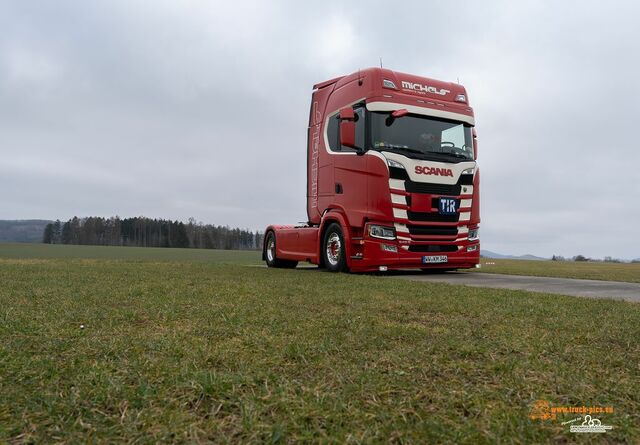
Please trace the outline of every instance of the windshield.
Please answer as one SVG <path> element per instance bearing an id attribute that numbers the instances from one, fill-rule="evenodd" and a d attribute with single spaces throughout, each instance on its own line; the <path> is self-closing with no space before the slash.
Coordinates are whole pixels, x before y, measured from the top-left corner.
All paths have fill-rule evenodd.
<path id="1" fill-rule="evenodd" d="M 371 137 L 372 147 L 377 150 L 397 151 L 410 157 L 452 162 L 458 162 L 473 159 L 471 126 L 462 123 L 418 115 L 406 115 L 402 117 L 393 118 L 389 112 L 371 112 Z"/>

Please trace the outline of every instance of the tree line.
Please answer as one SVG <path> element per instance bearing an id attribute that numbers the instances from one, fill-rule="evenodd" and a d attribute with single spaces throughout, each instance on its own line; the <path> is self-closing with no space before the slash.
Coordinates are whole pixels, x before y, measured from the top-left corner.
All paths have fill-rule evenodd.
<path id="1" fill-rule="evenodd" d="M 192 218 L 186 223 L 175 221 L 142 217 L 126 218 L 122 219 L 116 216 L 111 218 L 93 217 L 80 218 L 74 217 L 64 223 L 58 220 L 45 226 L 42 239 L 43 243 L 50 244 L 108 245 L 117 246 L 196 248 L 242 250 L 255 250 L 261 248 L 263 235 L 259 231 L 254 232 L 247 230 L 197 222 Z"/>

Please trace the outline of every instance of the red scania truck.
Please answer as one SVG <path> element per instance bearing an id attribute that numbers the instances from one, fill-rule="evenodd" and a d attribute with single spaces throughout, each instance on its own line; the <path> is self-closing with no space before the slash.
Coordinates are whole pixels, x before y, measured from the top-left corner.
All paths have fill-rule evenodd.
<path id="1" fill-rule="evenodd" d="M 475 267 L 479 262 L 479 172 L 476 164 L 477 148 L 474 115 L 464 86 L 380 68 L 371 68 L 314 85 L 309 121 L 307 151 L 307 223 L 299 225 L 270 225 L 265 231 L 263 257 L 269 267 L 294 268 L 299 261 L 307 261 L 333 271 L 363 272 L 396 269 L 441 269 L 449 270 Z"/>

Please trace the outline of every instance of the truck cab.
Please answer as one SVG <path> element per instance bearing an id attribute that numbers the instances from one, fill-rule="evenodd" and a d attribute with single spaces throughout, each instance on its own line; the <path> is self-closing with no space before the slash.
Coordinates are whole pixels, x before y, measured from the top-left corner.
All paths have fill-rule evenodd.
<path id="1" fill-rule="evenodd" d="M 307 261 L 333 271 L 383 271 L 391 269 L 459 269 L 475 267 L 479 262 L 479 171 L 477 165 L 477 145 L 474 114 L 464 86 L 379 68 L 372 68 L 316 84 L 312 95 L 308 131 L 307 158 L 307 223 L 295 226 L 268 226 L 265 232 L 263 258 L 270 267 L 294 267 L 300 261 Z"/>

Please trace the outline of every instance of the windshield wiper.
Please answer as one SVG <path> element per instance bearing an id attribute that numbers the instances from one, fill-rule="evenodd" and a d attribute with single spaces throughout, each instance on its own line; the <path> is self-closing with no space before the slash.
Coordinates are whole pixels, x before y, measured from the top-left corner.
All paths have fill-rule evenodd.
<path id="1" fill-rule="evenodd" d="M 453 152 L 441 152 L 441 154 L 452 156 L 458 158 L 470 160 L 468 156 L 459 153 Z"/>
<path id="2" fill-rule="evenodd" d="M 387 144 L 383 144 L 385 145 L 379 145 L 375 148 L 393 150 L 399 150 L 420 154 L 426 154 L 421 150 L 415 149 L 404 146 L 398 146 Z"/>
<path id="3" fill-rule="evenodd" d="M 390 144 L 378 144 L 377 149 L 380 150 L 399 151 L 403 151 L 409 153 L 413 153 L 421 155 L 422 158 L 427 159 L 430 157 L 443 158 L 450 157 L 454 157 L 459 159 L 470 160 L 468 157 L 462 154 L 454 152 L 442 151 L 423 151 L 418 149 L 412 148 L 406 146 L 402 146 Z"/>

